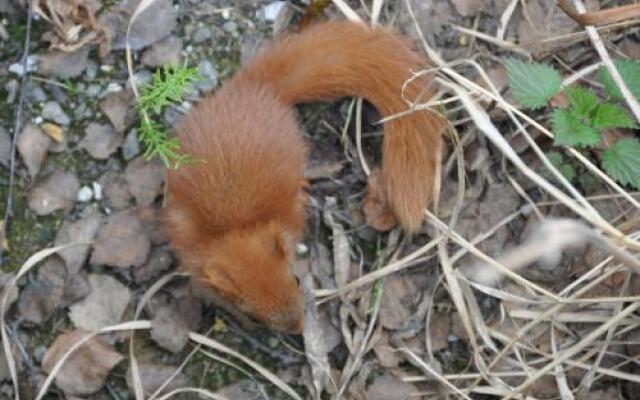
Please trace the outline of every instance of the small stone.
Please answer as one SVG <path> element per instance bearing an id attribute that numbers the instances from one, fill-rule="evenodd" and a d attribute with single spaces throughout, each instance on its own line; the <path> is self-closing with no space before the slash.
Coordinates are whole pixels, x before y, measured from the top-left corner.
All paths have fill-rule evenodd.
<path id="1" fill-rule="evenodd" d="M 271 22 L 275 21 L 278 16 L 286 4 L 286 1 L 275 1 L 263 7 L 263 15 L 265 20 Z"/>
<path id="2" fill-rule="evenodd" d="M 102 89 L 101 88 L 98 84 L 91 84 L 87 87 L 86 91 L 86 95 L 91 98 L 96 97 L 99 95 Z"/>
<path id="3" fill-rule="evenodd" d="M 91 188 L 87 186 L 83 186 L 78 192 L 76 198 L 77 202 L 86 202 L 90 201 L 93 197 L 93 192 Z"/>
<path id="4" fill-rule="evenodd" d="M 193 35 L 192 40 L 193 43 L 198 44 L 202 43 L 210 39 L 212 35 L 211 29 L 209 27 L 205 26 L 200 26 L 202 27 L 198 27 Z"/>
<path id="5" fill-rule="evenodd" d="M 303 243 L 297 243 L 296 246 L 296 254 L 300 256 L 303 256 L 307 254 L 309 249 L 307 245 Z"/>
<path id="6" fill-rule="evenodd" d="M 233 33 L 232 34 L 237 32 L 237 24 L 234 22 L 232 21 L 228 21 L 223 24 L 223 30 L 224 30 L 229 33 Z"/>
<path id="7" fill-rule="evenodd" d="M 141 150 L 136 130 L 132 128 L 126 136 L 122 148 L 122 152 L 123 158 L 127 161 L 131 160 L 139 154 Z"/>
<path id="8" fill-rule="evenodd" d="M 10 163 L 11 155 L 11 149 L 12 143 L 11 138 L 6 130 L 0 125 L 0 164 L 6 167 L 8 167 Z"/>
<path id="9" fill-rule="evenodd" d="M 133 81 L 138 88 L 143 87 L 150 83 L 153 79 L 153 75 L 151 71 L 147 69 L 143 69 L 134 73 L 133 78 L 128 80 L 127 81 L 125 89 L 130 90 L 132 81 Z"/>
<path id="10" fill-rule="evenodd" d="M 122 85 L 119 84 L 114 82 L 112 82 L 108 84 L 106 91 L 108 93 L 114 93 L 122 91 L 123 89 Z"/>
<path id="11" fill-rule="evenodd" d="M 212 90 L 217 86 L 218 80 L 218 73 L 211 62 L 207 60 L 202 60 L 198 65 L 198 72 L 202 78 L 195 84 L 198 89 L 203 92 Z"/>
<path id="12" fill-rule="evenodd" d="M 41 86 L 37 84 L 33 81 L 29 81 L 27 84 L 27 95 L 30 100 L 35 103 L 42 103 L 47 100 L 47 96 Z"/>
<path id="13" fill-rule="evenodd" d="M 102 186 L 97 182 L 92 182 L 92 187 L 94 195 L 94 198 L 98 201 L 102 199 Z"/>
<path id="14" fill-rule="evenodd" d="M 26 70 L 28 72 L 33 72 L 37 70 L 37 65 L 38 57 L 35 55 L 31 55 L 27 57 Z M 9 66 L 8 70 L 16 75 L 21 76 L 25 73 L 24 65 L 20 62 L 14 63 Z"/>
<path id="15" fill-rule="evenodd" d="M 60 104 L 54 101 L 49 101 L 44 104 L 41 115 L 46 119 L 54 122 L 60 125 L 66 126 L 70 124 L 70 119 L 64 111 L 60 105 Z"/>
<path id="16" fill-rule="evenodd" d="M 5 85 L 4 88 L 7 93 L 6 102 L 8 104 L 12 104 L 15 100 L 19 86 L 19 82 L 15 79 L 11 79 L 13 80 L 9 80 Z"/>

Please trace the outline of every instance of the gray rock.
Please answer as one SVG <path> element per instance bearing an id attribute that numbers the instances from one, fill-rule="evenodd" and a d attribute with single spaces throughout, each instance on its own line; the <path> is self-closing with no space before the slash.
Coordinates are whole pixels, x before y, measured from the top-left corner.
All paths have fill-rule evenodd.
<path id="1" fill-rule="evenodd" d="M 126 136 L 122 148 L 122 152 L 123 158 L 127 161 L 131 160 L 138 155 L 141 151 L 136 129 L 132 129 Z"/>
<path id="2" fill-rule="evenodd" d="M 10 163 L 11 151 L 11 144 L 12 146 L 11 138 L 7 131 L 0 125 L 0 164 L 6 167 L 8 167 Z"/>
<path id="3" fill-rule="evenodd" d="M 218 73 L 211 62 L 207 60 L 202 60 L 198 65 L 198 71 L 200 75 L 200 78 L 196 84 L 196 87 L 201 91 L 209 91 L 213 89 L 217 86 L 218 80 Z"/>
<path id="4" fill-rule="evenodd" d="M 199 44 L 204 42 L 208 40 L 212 37 L 212 33 L 210 28 L 207 26 L 201 26 L 196 29 L 196 30 L 192 37 L 191 41 L 195 44 Z"/>
<path id="5" fill-rule="evenodd" d="M 10 80 L 5 84 L 4 88 L 7 93 L 6 102 L 7 104 L 11 104 L 15 101 L 19 84 L 17 80 L 15 79 L 11 79 L 13 80 Z"/>
<path id="6" fill-rule="evenodd" d="M 176 26 L 178 13 L 171 0 L 156 0 L 149 5 L 136 19 L 130 30 L 129 42 L 132 50 L 139 50 L 152 44 L 162 39 L 170 34 Z M 112 49 L 117 50 L 125 49 L 126 34 L 130 16 L 140 2 L 140 0 L 125 0 L 112 11 L 110 11 L 100 17 L 99 22 L 104 28 L 107 36 L 110 40 Z"/>
<path id="7" fill-rule="evenodd" d="M 41 115 L 46 119 L 54 122 L 60 125 L 68 126 L 71 122 L 69 117 L 64 111 L 60 105 L 60 104 L 54 101 L 49 101 L 44 104 Z"/>

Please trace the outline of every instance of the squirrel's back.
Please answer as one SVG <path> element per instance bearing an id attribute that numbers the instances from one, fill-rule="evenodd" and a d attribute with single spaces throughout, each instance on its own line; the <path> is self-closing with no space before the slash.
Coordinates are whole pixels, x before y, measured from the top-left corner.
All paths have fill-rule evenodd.
<path id="1" fill-rule="evenodd" d="M 382 28 L 371 28 L 349 22 L 329 22 L 316 25 L 297 35 L 288 36 L 268 45 L 216 93 L 205 98 L 184 117 L 177 130 L 183 151 L 198 161 L 169 171 L 167 177 L 166 220 L 173 247 L 185 268 L 217 290 L 241 309 L 277 329 L 284 331 L 299 331 L 302 317 L 300 293 L 289 266 L 303 229 L 305 201 L 303 171 L 308 149 L 299 133 L 291 104 L 349 96 L 360 96 L 369 100 L 384 117 L 406 112 L 410 106 L 403 98 L 426 101 L 430 94 L 431 77 L 421 76 L 402 89 L 412 73 L 426 67 L 426 62 L 403 38 Z M 385 122 L 382 169 L 369 183 L 369 193 L 364 205 L 383 215 L 390 214 L 410 233 L 420 228 L 424 210 L 431 197 L 442 143 L 441 134 L 443 123 L 435 114 L 427 111 L 416 111 Z"/>

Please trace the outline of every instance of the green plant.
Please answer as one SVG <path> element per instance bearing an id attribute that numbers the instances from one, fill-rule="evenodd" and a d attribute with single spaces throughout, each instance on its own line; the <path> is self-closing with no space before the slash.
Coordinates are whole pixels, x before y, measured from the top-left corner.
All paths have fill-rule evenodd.
<path id="1" fill-rule="evenodd" d="M 554 107 L 551 116 L 551 124 L 554 135 L 554 143 L 559 146 L 570 146 L 578 148 L 591 148 L 603 142 L 603 133 L 606 129 L 617 128 L 636 129 L 637 125 L 620 103 L 622 97 L 618 88 L 605 68 L 601 67 L 597 75 L 605 90 L 604 98 L 599 97 L 593 90 L 577 85 L 562 88 L 560 74 L 552 66 L 536 63 L 528 63 L 508 58 L 505 62 L 510 87 L 514 98 L 523 108 L 539 109 L 548 105 L 550 100 L 562 92 L 566 98 L 568 107 Z M 640 190 L 640 141 L 637 137 L 620 139 L 613 143 L 604 143 L 605 149 L 602 154 L 602 167 L 612 178 L 623 184 L 628 184 Z M 634 96 L 640 98 L 640 63 L 633 60 L 616 60 L 615 65 Z M 575 171 L 569 172 L 570 164 L 566 164 L 558 152 L 551 152 L 547 155 L 550 160 L 567 177 L 575 178 Z"/>
<path id="2" fill-rule="evenodd" d="M 184 66 L 171 65 L 155 72 L 152 79 L 151 83 L 142 88 L 138 102 L 138 107 L 140 118 L 139 138 L 145 147 L 144 157 L 148 159 L 158 156 L 166 166 L 176 168 L 182 164 L 194 161 L 190 156 L 181 152 L 179 140 L 175 137 L 171 138 L 167 130 L 153 119 L 159 117 L 165 107 L 174 104 L 178 104 L 182 101 L 185 90 L 199 78 L 197 69 Z"/>

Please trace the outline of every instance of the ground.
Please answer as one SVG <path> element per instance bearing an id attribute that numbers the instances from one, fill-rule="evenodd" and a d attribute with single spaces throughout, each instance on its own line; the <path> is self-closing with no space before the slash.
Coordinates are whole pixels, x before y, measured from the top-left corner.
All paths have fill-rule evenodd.
<path id="1" fill-rule="evenodd" d="M 45 398 L 133 399 L 138 385 L 148 398 L 175 372 L 164 393 L 183 388 L 177 398 L 339 398 L 360 399 L 459 398 L 635 399 L 640 388 L 639 314 L 640 300 L 637 230 L 637 196 L 629 182 L 599 172 L 608 147 L 621 139 L 635 139 L 637 122 L 604 130 L 592 146 L 560 146 L 545 134 L 557 133 L 553 111 L 570 103 L 562 93 L 544 101 L 540 108 L 515 115 L 522 102 L 507 80 L 505 59 L 531 60 L 553 66 L 564 79 L 575 79 L 610 101 L 595 72 L 602 59 L 640 58 L 638 31 L 634 19 L 598 22 L 606 54 L 597 51 L 590 36 L 552 1 L 450 0 L 315 1 L 321 12 L 311 14 L 303 1 L 154 0 L 131 28 L 132 70 L 126 68 L 125 31 L 139 1 L 34 1 L 32 10 L 21 0 L 0 0 L 0 91 L 6 100 L 0 108 L 0 211 L 10 210 L 0 229 L 2 245 L 0 288 L 8 306 L 1 316 L 6 363 L 0 365 L 0 398 L 32 399 L 42 390 Z M 307 14 L 313 21 L 358 16 L 407 34 L 421 52 L 433 51 L 440 93 L 427 105 L 451 122 L 442 164 L 439 196 L 423 229 L 409 238 L 398 229 L 383 234 L 365 225 L 361 209 L 367 180 L 356 144 L 355 99 L 297 106 L 303 136 L 310 144 L 308 225 L 293 268 L 318 301 L 307 310 L 305 336 L 283 336 L 260 327 L 253 331 L 213 304 L 178 271 L 161 218 L 165 167 L 159 159 L 146 159 L 139 138 L 140 118 L 129 74 L 140 89 L 151 82 L 153 73 L 174 62 L 197 68 L 200 80 L 186 90 L 184 100 L 163 110 L 157 119 L 169 131 L 194 102 L 223 84 L 266 40 L 299 28 Z M 374 107 L 364 103 L 361 138 L 367 163 L 378 164 L 383 133 Z M 63 354 L 92 331 L 107 330 L 63 360 Z M 587 1 L 587 11 L 620 6 L 624 1 Z M 633 115 L 633 101 L 618 99 L 625 115 Z M 77 244 L 46 255 L 43 249 L 70 243 Z M 544 154 L 559 173 L 545 167 Z M 8 365 L 14 364 L 18 373 L 12 378 Z"/>

